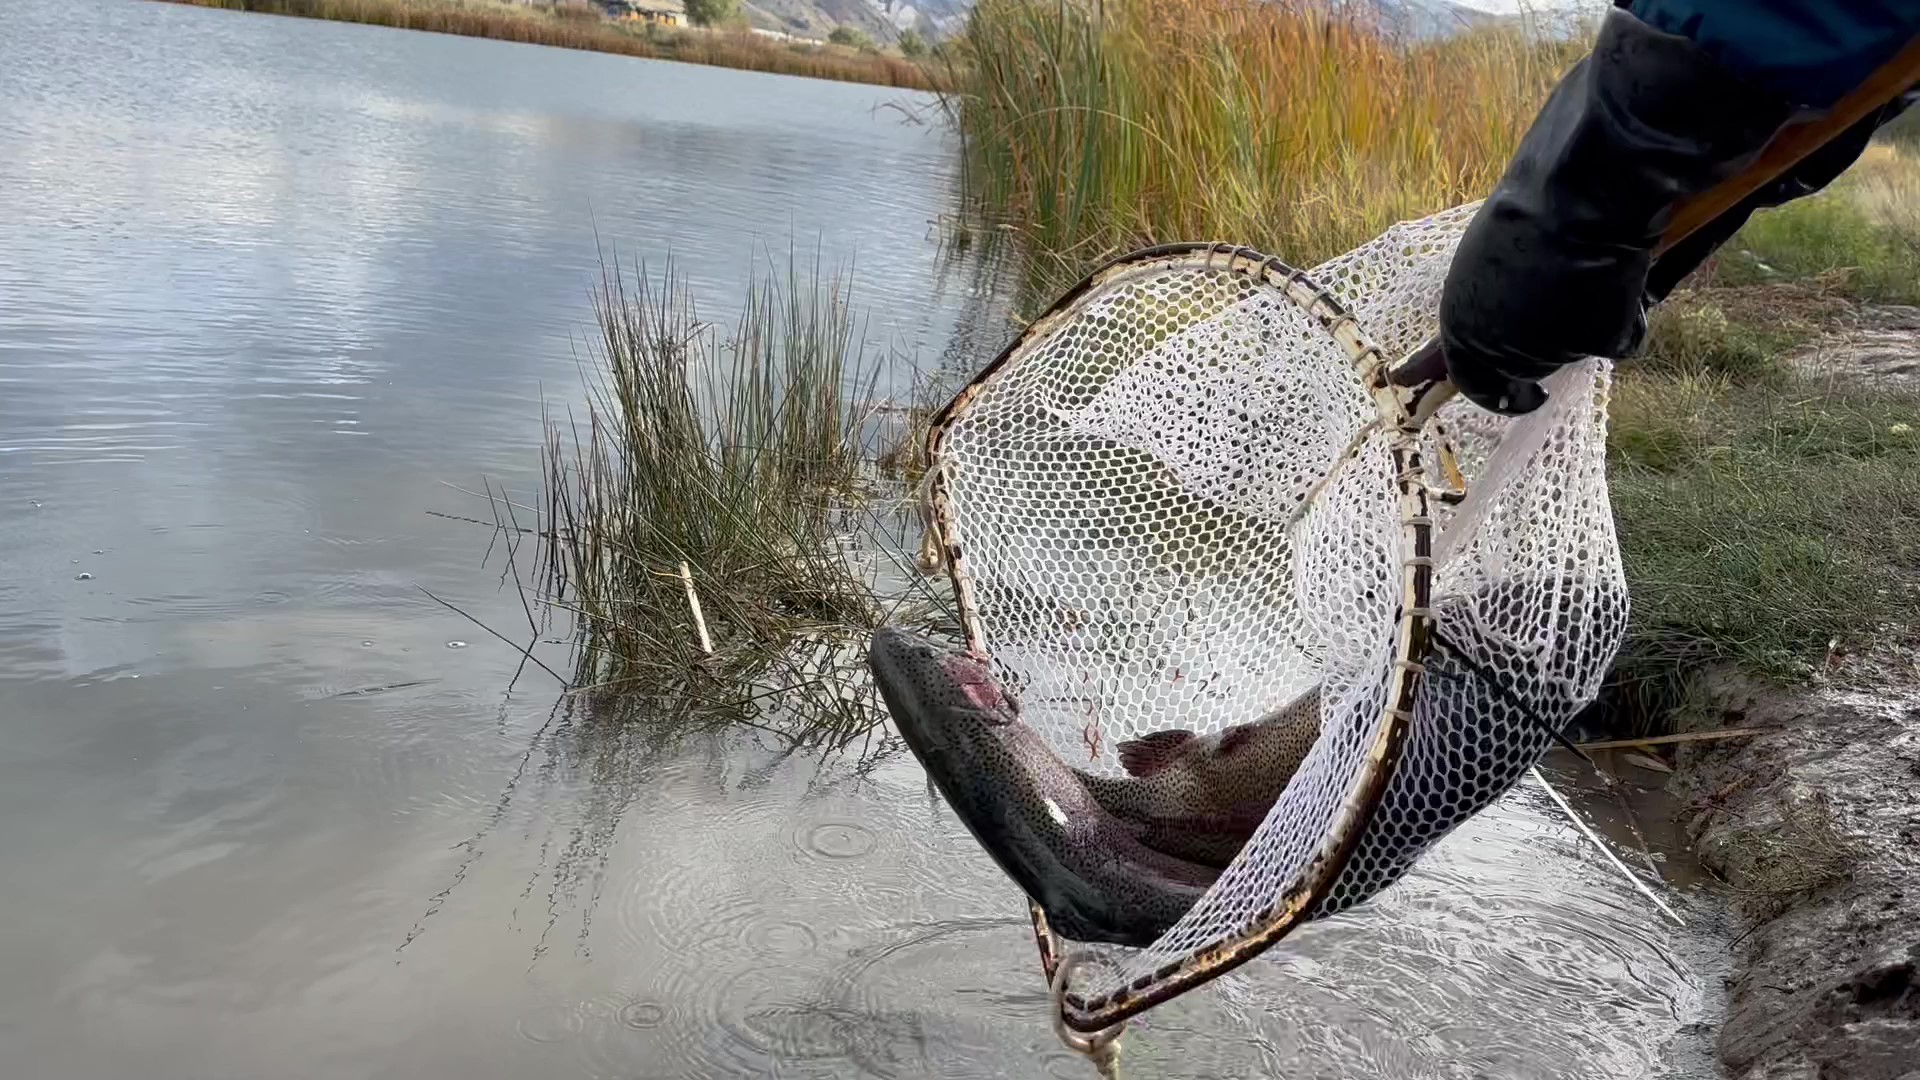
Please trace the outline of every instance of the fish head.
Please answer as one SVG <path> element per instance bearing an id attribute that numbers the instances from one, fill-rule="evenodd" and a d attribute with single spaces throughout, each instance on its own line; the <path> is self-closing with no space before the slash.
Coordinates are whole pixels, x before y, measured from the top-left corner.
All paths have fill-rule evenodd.
<path id="1" fill-rule="evenodd" d="M 1021 721 L 1017 700 L 996 679 L 986 658 L 889 627 L 876 630 L 869 649 L 869 666 L 897 730 L 951 804 L 979 830 L 1010 829 L 1009 815 L 1022 816 L 1046 829 L 1071 830 L 1082 823 L 1074 814 L 1092 802 L 1069 768 L 1050 751 L 1036 731 Z"/>
<path id="2" fill-rule="evenodd" d="M 995 677 L 986 658 L 887 627 L 876 630 L 869 647 L 869 667 L 896 727 L 956 815 L 1009 877 L 1045 909 L 1054 930 L 1072 939 L 1144 946 L 1181 916 L 1215 872 L 1149 851 L 1133 835 L 1137 830 L 1107 813 L 1089 792 L 1079 776 L 1052 752 L 1038 732 L 1022 720 L 1018 702 Z"/>
<path id="3" fill-rule="evenodd" d="M 898 724 L 917 730 L 903 733 L 913 742 L 917 735 L 933 737 L 944 731 L 949 736 L 963 735 L 963 729 L 980 725 L 995 729 L 1012 724 L 1020 717 L 1018 703 L 993 676 L 988 660 L 968 651 L 951 649 L 894 627 L 882 627 L 874 633 L 869 652 L 869 664 L 878 686 Z"/>

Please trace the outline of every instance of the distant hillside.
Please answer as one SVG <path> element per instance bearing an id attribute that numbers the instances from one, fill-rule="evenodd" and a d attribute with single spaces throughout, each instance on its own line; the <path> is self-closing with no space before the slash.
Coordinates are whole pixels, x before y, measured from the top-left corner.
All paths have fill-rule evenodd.
<path id="1" fill-rule="evenodd" d="M 1378 11 L 1389 28 L 1405 36 L 1420 39 L 1438 38 L 1503 21 L 1505 17 L 1450 0 L 1364 0 L 1365 5 Z"/>
<path id="2" fill-rule="evenodd" d="M 808 37 L 823 38 L 837 25 L 850 25 L 883 43 L 894 39 L 900 29 L 911 28 L 932 39 L 960 31 L 975 0 L 742 0 L 742 9 L 756 26 Z M 1516 16 L 1492 12 L 1475 3 L 1452 0 L 1332 0 L 1337 4 L 1377 10 L 1392 31 L 1413 39 L 1431 39 L 1510 20 Z M 1532 7 L 1543 12 L 1605 5 L 1603 0 L 1533 0 Z M 1515 7 L 1494 0 L 1493 6 Z"/>
<path id="3" fill-rule="evenodd" d="M 973 0 L 742 0 L 741 7 L 755 26 L 807 37 L 824 38 L 835 26 L 846 25 L 862 31 L 881 43 L 894 40 L 901 29 L 912 28 L 927 37 L 945 36 L 961 29 Z"/>

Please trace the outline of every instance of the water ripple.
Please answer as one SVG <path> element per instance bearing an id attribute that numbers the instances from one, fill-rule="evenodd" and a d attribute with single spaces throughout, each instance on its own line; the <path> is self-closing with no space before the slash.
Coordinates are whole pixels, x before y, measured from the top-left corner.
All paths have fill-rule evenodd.
<path id="1" fill-rule="evenodd" d="M 872 852 L 878 840 L 872 830 L 855 821 L 817 823 L 806 830 L 801 839 L 801 848 L 810 854 L 833 860 L 858 859 Z"/>
<path id="2" fill-rule="evenodd" d="M 481 41 L 151 4 L 7 0 L 0 65 L 0 528 L 9 571 L 0 575 L 0 866 L 0 904 L 20 945 L 22 978 L 0 981 L 11 1069 L 25 1075 L 249 1075 L 322 1042 L 313 1073 L 637 1078 L 1089 1076 L 1053 1038 L 1020 895 L 905 758 L 831 791 L 813 785 L 816 763 L 737 740 L 660 752 L 644 724 L 559 722 L 527 747 L 528 682 L 500 701 L 518 657 L 416 591 L 445 584 L 491 626 L 526 626 L 485 529 L 427 521 L 452 485 L 537 490 L 541 402 L 558 418 L 582 401 L 576 343 L 594 328 L 590 287 L 603 252 L 626 267 L 673 250 L 708 319 L 729 326 L 755 246 L 821 240 L 823 269 L 857 259 L 855 308 L 874 312 L 871 341 L 965 370 L 1002 344 L 1012 293 L 918 239 L 958 191 L 951 136 L 882 108 L 904 92 Z M 1670 936 L 1535 807 L 1493 810 L 1362 918 L 1305 931 L 1258 963 L 1143 1020 L 1128 1050 L 1134 1075 L 1379 1079 L 1424 1076 L 1640 1078 L 1676 1026 L 1700 1018 L 1700 977 Z M 426 900 L 432 931 L 396 959 L 364 944 L 417 923 Z M 551 930 L 570 900 L 580 903 L 578 948 Z M 104 969 L 125 992 L 75 1001 Z M 909 382 L 905 364 L 881 374 L 883 392 Z"/>

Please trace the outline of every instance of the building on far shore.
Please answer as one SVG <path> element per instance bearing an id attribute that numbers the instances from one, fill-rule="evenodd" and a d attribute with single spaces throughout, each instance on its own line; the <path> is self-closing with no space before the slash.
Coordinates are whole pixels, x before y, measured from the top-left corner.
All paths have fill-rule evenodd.
<path id="1" fill-rule="evenodd" d="M 607 5 L 610 14 L 619 19 L 673 27 L 687 26 L 688 20 L 683 0 L 611 0 Z"/>

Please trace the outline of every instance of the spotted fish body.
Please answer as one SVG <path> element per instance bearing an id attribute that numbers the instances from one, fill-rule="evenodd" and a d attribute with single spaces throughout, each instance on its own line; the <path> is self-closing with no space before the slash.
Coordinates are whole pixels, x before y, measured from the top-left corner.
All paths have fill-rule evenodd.
<path id="1" fill-rule="evenodd" d="M 869 655 L 870 668 L 898 729 L 953 809 L 1005 873 L 1045 910 L 1053 930 L 1071 939 L 1142 947 L 1151 943 L 1182 917 L 1216 879 L 1217 869 L 1171 856 L 1141 842 L 1146 829 L 1107 810 L 1090 793 L 1082 776 L 1060 760 L 1034 729 L 1020 720 L 1017 703 L 1003 692 L 984 661 L 968 653 L 944 649 L 891 627 L 875 633 Z"/>
<path id="2" fill-rule="evenodd" d="M 1158 850 L 1211 867 L 1224 868 L 1254 834 L 1314 744 L 1320 729 L 1320 698 L 1317 687 L 1259 719 L 1204 737 L 1185 730 L 1160 730 L 1118 745 L 1119 760 L 1130 776 L 1079 775 L 1092 796 L 1105 810 L 1144 827 L 1143 842 Z"/>

